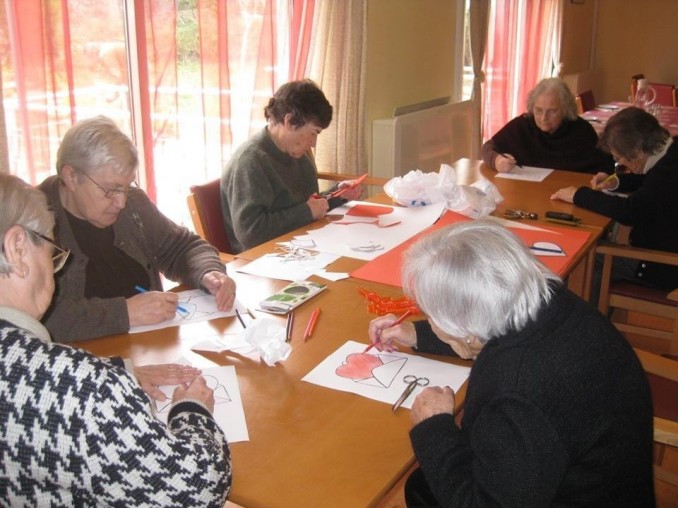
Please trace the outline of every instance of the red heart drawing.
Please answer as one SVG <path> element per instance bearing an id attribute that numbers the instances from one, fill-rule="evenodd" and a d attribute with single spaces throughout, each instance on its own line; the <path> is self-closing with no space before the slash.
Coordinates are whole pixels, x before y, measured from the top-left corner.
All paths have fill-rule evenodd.
<path id="1" fill-rule="evenodd" d="M 346 362 L 337 368 L 335 372 L 339 376 L 351 379 L 366 379 L 372 377 L 372 370 L 377 367 L 378 367 L 384 364 L 378 356 L 362 353 L 354 353 L 347 356 Z"/>

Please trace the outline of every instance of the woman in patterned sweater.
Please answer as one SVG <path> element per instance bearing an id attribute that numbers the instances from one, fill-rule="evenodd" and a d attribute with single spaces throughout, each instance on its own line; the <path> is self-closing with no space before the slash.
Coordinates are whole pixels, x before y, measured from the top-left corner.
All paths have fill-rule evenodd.
<path id="1" fill-rule="evenodd" d="M 0 174 L 0 236 L 2 243 L 0 258 L 0 506 L 223 506 L 230 488 L 231 472 L 229 449 L 224 435 L 212 417 L 213 395 L 202 377 L 175 390 L 167 427 L 152 416 L 148 397 L 120 361 L 98 358 L 78 349 L 51 343 L 49 334 L 39 321 L 51 301 L 54 288 L 53 273 L 62 267 L 67 255 L 50 238 L 54 222 L 42 193 L 13 176 Z"/>

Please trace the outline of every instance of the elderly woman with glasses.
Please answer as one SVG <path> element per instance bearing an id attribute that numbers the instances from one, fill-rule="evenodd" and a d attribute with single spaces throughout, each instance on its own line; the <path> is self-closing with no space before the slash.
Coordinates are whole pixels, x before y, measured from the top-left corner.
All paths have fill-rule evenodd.
<path id="1" fill-rule="evenodd" d="M 390 315 L 375 319 L 370 325 L 370 339 L 379 350 L 392 350 L 395 342 L 427 353 L 455 355 L 473 360 L 461 424 L 455 423 L 456 399 L 450 387 L 425 387 L 412 404 L 410 440 L 420 468 L 414 471 L 404 487 L 408 506 L 654 506 L 652 458 L 653 433 L 652 408 L 647 378 L 632 348 L 604 316 L 573 294 L 535 258 L 517 237 L 493 221 L 479 220 L 454 225 L 424 237 L 406 252 L 402 274 L 403 287 L 429 320 L 393 326 L 397 317 Z"/>
<path id="2" fill-rule="evenodd" d="M 226 438 L 212 416 L 214 401 L 213 393 L 195 368 L 176 366 L 159 366 L 133 368 L 136 379 L 127 372 L 120 358 L 97 358 L 84 351 L 52 342 L 48 332 L 39 321 L 50 304 L 54 289 L 54 273 L 62 267 L 69 253 L 57 245 L 51 237 L 54 220 L 43 194 L 14 176 L 0 174 L 0 402 L 0 506 L 135 506 L 155 504 L 163 506 L 223 506 L 231 484 L 230 454 Z M 152 415 L 148 395 L 142 378 L 153 383 L 180 384 L 175 390 L 167 427 Z M 183 372 L 173 378 L 169 371 Z"/>
<path id="3" fill-rule="evenodd" d="M 77 122 L 65 135 L 57 153 L 57 176 L 48 177 L 39 187 L 45 194 L 56 219 L 55 234 L 61 244 L 72 252 L 71 258 L 57 278 L 56 299 L 44 321 L 56 341 L 65 342 L 127 332 L 131 326 L 155 324 L 176 316 L 178 296 L 173 292 L 163 292 L 160 275 L 207 291 L 215 296 L 219 310 L 230 310 L 235 300 L 235 283 L 226 274 L 224 265 L 215 249 L 196 235 L 177 225 L 160 213 L 144 192 L 135 186 L 138 158 L 137 151 L 130 139 L 108 118 L 101 116 Z"/>
<path id="4" fill-rule="evenodd" d="M 538 83 L 536 87 L 529 93 L 527 103 L 527 112 L 511 120 L 483 145 L 481 154 L 484 162 L 490 167 L 499 172 L 511 172 L 516 165 L 523 165 L 588 173 L 610 170 L 613 165 L 612 159 L 597 147 L 598 138 L 596 132 L 588 122 L 578 117 L 575 99 L 565 82 L 558 78 L 546 78 Z"/>
<path id="5" fill-rule="evenodd" d="M 622 224 L 632 227 L 629 239 L 632 246 L 678 253 L 678 145 L 667 130 L 661 126 L 654 116 L 639 108 L 627 108 L 614 115 L 607 123 L 600 140 L 601 146 L 613 156 L 621 168 L 618 174 L 597 173 L 591 180 L 591 187 L 569 187 L 558 190 L 550 198 L 569 202 L 613 219 Z M 678 267 L 655 263 L 645 262 L 639 263 L 621 258 L 615 261 L 613 277 L 633 280 L 666 290 L 678 287 Z"/>

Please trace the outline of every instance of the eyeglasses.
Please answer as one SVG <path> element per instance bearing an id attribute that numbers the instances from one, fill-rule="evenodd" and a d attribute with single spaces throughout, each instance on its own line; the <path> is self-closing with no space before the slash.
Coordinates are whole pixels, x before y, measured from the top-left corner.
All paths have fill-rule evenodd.
<path id="1" fill-rule="evenodd" d="M 54 269 L 54 273 L 56 273 L 62 269 L 66 262 L 70 254 L 70 251 L 64 249 L 54 242 L 55 241 L 44 235 L 38 232 L 28 228 L 25 228 L 28 232 L 34 235 L 50 244 L 54 247 L 55 251 L 52 257 L 52 260 Z"/>
<path id="2" fill-rule="evenodd" d="M 550 109 L 544 110 L 540 108 L 535 107 L 533 110 L 533 114 L 535 117 L 539 117 L 550 118 L 558 114 L 561 111 L 558 109 Z"/>
<path id="3" fill-rule="evenodd" d="M 123 197 L 127 199 L 129 193 L 133 188 L 137 188 L 136 182 L 132 182 L 129 186 L 121 189 L 108 189 L 104 187 L 98 183 L 85 172 L 81 170 L 81 173 L 89 179 L 93 183 L 103 192 L 106 199 L 113 199 L 117 197 Z"/>

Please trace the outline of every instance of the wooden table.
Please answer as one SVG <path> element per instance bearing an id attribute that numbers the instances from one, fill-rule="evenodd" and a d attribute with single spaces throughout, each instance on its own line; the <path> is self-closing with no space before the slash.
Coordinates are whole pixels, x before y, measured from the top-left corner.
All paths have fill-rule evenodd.
<path id="1" fill-rule="evenodd" d="M 246 507 L 351 507 L 374 506 L 398 481 L 415 461 L 408 437 L 410 427 L 409 410 L 399 410 L 392 414 L 390 405 L 352 394 L 329 389 L 301 381 L 303 377 L 347 340 L 355 340 L 368 343 L 367 332 L 368 323 L 374 316 L 368 314 L 365 301 L 358 291 L 358 287 L 376 291 L 383 296 L 400 296 L 399 289 L 350 279 L 329 284 L 328 289 L 296 310 L 291 356 L 274 367 L 265 366 L 256 353 L 243 355 L 236 352 L 198 354 L 189 350 L 192 344 L 209 335 L 240 330 L 240 325 L 233 317 L 134 335 L 127 334 L 80 342 L 78 346 L 102 356 L 117 355 L 128 357 L 138 364 L 171 362 L 182 356 L 189 358 L 199 366 L 206 367 L 212 363 L 235 366 L 251 441 L 231 444 L 234 478 L 230 501 Z M 265 296 L 284 287 L 285 282 L 239 273 L 234 269 L 247 261 L 237 260 L 229 264 L 229 272 L 237 282 L 239 300 L 251 309 Z M 312 339 L 305 343 L 302 337 L 310 314 L 317 305 L 323 309 Z M 253 311 L 259 320 L 265 317 L 284 323 L 284 318 Z M 440 360 L 467 365 L 466 361 L 436 357 Z M 462 403 L 465 391 L 458 394 Z"/>
<path id="2" fill-rule="evenodd" d="M 494 216 L 503 218 L 507 209 L 520 210 L 537 213 L 539 217 L 538 221 L 522 220 L 528 224 L 536 226 L 551 227 L 555 225 L 544 220 L 547 210 L 569 213 L 581 219 L 581 225 L 577 227 L 592 234 L 582 249 L 572 257 L 562 276 L 567 278 L 568 288 L 588 300 L 595 256 L 594 247 L 612 223 L 611 219 L 568 203 L 551 200 L 550 196 L 559 189 L 570 186 L 589 186 L 592 175 L 566 171 L 554 170 L 543 182 L 534 182 L 497 178 L 497 173 L 480 161 L 462 159 L 454 164 L 458 184 L 470 184 L 483 177 L 492 181 L 498 188 L 505 200 L 497 206 Z M 328 223 L 327 219 L 322 219 L 263 244 L 238 254 L 238 258 L 253 260 L 273 251 L 279 241 L 291 241 L 295 236 L 304 235 L 309 230 L 323 227 Z M 364 262 L 354 259 L 342 258 L 328 268 L 331 270 L 351 272 L 361 266 Z M 369 201 L 386 204 L 392 204 L 391 199 L 383 193 L 369 199 Z M 569 227 L 557 225 L 564 228 Z"/>
<path id="3" fill-rule="evenodd" d="M 234 478 L 230 501 L 249 508 L 302 507 L 352 507 L 375 506 L 399 482 L 415 462 L 408 437 L 410 426 L 409 411 L 402 410 L 392 413 L 389 405 L 352 394 L 329 389 L 301 381 L 303 377 L 348 339 L 367 343 L 367 327 L 373 316 L 368 314 L 366 300 L 359 294 L 358 287 L 373 291 L 383 296 L 400 297 L 400 288 L 351 279 L 328 283 L 328 289 L 296 310 L 291 357 L 274 367 L 265 366 L 256 353 L 194 353 L 189 347 L 206 336 L 240 330 L 240 324 L 232 317 L 134 335 L 126 334 L 81 342 L 76 345 L 102 356 L 118 355 L 130 358 L 138 365 L 171 362 L 183 356 L 203 368 L 214 364 L 235 366 L 251 441 L 231 444 Z M 517 208 L 542 214 L 547 210 L 567 211 L 581 217 L 592 236 L 569 273 L 569 280 L 588 256 L 592 246 L 608 224 L 608 220 L 565 203 L 549 201 L 548 196 L 559 187 L 588 184 L 589 176 L 557 171 L 540 184 L 494 178 L 494 173 L 476 162 L 462 161 L 456 165 L 461 183 L 472 183 L 482 174 L 494 181 L 506 199 L 495 214 L 502 217 L 505 208 Z M 285 286 L 288 282 L 238 273 L 237 268 L 273 249 L 277 241 L 287 240 L 310 229 L 306 227 L 240 254 L 236 259 L 226 255 L 229 274 L 236 280 L 239 300 L 254 312 L 258 319 L 269 318 L 284 323 L 284 317 L 270 315 L 254 310 L 260 300 Z M 312 339 L 305 343 L 302 337 L 311 312 L 317 305 L 323 309 Z M 341 257 L 330 266 L 330 270 L 351 272 L 365 262 Z M 457 394 L 458 409 L 464 406 L 465 385 Z M 435 357 L 439 360 L 470 366 L 470 362 L 456 359 Z M 322 227 L 326 222 L 318 221 L 309 227 Z M 382 195 L 377 201 L 387 201 Z"/>
<path id="4" fill-rule="evenodd" d="M 600 135 L 603 131 L 606 124 L 610 117 L 617 113 L 622 109 L 632 106 L 632 104 L 627 102 L 613 102 L 608 105 L 619 109 L 604 108 L 597 107 L 580 115 L 581 117 L 590 122 L 595 131 Z M 661 105 L 661 116 L 658 115 L 659 123 L 670 132 L 671 136 L 678 136 L 678 107 L 667 106 Z"/>

